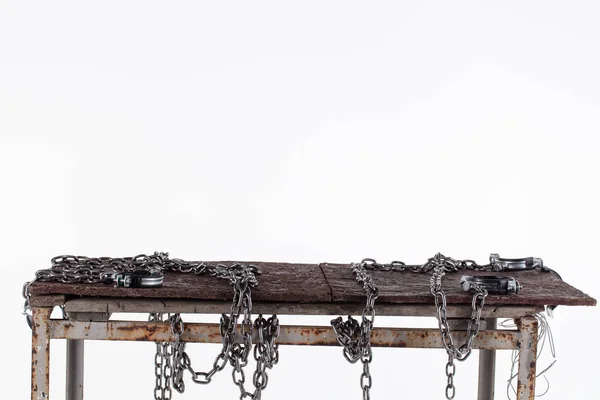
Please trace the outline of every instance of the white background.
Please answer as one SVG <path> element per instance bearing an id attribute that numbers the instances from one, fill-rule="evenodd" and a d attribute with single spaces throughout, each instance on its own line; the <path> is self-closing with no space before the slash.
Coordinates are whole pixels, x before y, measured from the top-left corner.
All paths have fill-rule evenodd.
<path id="1" fill-rule="evenodd" d="M 485 261 L 491 251 L 506 256 L 540 256 L 570 283 L 598 299 L 599 153 L 600 57 L 600 7 L 597 2 L 356 2 L 230 2 L 224 3 L 102 2 L 0 2 L 0 238 L 2 282 L 3 398 L 24 399 L 29 397 L 30 333 L 21 315 L 21 284 L 60 253 L 123 256 L 160 250 L 185 259 L 226 259 L 303 262 L 354 262 L 364 257 L 422 262 L 439 251 L 451 256 Z M 280 364 L 272 371 L 264 399 L 360 398 L 359 365 L 348 365 L 339 349 L 283 347 Z M 548 374 L 552 387 L 546 399 L 597 399 L 598 309 L 559 307 L 552 323 L 559 361 Z M 153 386 L 153 343 L 89 343 L 86 356 L 86 399 L 151 398 Z M 445 386 L 444 351 L 375 349 L 373 399 L 441 398 Z M 208 387 L 189 386 L 184 398 L 237 398 L 237 392 L 226 370 Z M 475 399 L 476 356 L 457 366 L 457 399 Z M 64 397 L 64 342 L 52 345 L 52 398 Z M 192 345 L 190 351 L 199 370 L 210 364 L 219 346 Z M 502 399 L 509 371 L 509 353 L 498 354 L 497 396 Z M 377 322 L 407 326 L 415 320 L 381 319 Z M 281 317 L 282 323 L 316 322 L 305 318 Z"/>

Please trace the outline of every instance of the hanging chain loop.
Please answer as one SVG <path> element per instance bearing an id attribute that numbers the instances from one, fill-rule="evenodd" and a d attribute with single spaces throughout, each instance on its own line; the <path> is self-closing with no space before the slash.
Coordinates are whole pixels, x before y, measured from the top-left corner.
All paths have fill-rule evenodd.
<path id="1" fill-rule="evenodd" d="M 367 297 L 366 303 L 362 315 L 362 320 L 360 325 L 357 320 L 349 316 L 345 322 L 341 316 L 331 321 L 331 323 L 338 341 L 344 348 L 342 353 L 348 362 L 352 363 L 356 363 L 359 359 L 363 365 L 363 372 L 360 379 L 360 384 L 363 394 L 363 400 L 369 400 L 372 383 L 372 377 L 370 373 L 370 364 L 372 360 L 372 353 L 370 341 L 370 337 L 375 318 L 375 302 L 379 295 L 379 290 L 374 282 L 372 277 L 366 270 L 376 262 L 371 259 L 365 259 L 360 263 L 352 263 L 352 269 L 357 281 L 362 285 Z"/>
<path id="2" fill-rule="evenodd" d="M 186 351 L 186 343 L 180 340 L 185 328 L 180 314 L 151 313 L 149 317 L 150 322 L 169 322 L 175 339 L 173 343 L 163 342 L 156 342 L 155 367 L 155 385 L 154 396 L 155 400 L 171 400 L 172 388 L 181 393 L 185 392 L 185 384 L 183 378 L 185 371 L 190 372 L 193 382 L 200 384 L 208 384 L 216 373 L 224 369 L 228 363 L 233 367 L 232 376 L 234 382 L 240 389 L 242 399 L 249 397 L 253 400 L 259 399 L 268 382 L 267 369 L 271 369 L 279 360 L 278 345 L 274 343 L 280 332 L 279 319 L 274 315 L 267 320 L 260 315 L 253 323 L 251 291 L 258 283 L 256 276 L 261 272 L 256 266 L 239 263 L 230 265 L 218 264 L 169 258 L 168 253 L 155 252 L 151 255 L 140 255 L 133 257 L 116 258 L 102 257 L 97 258 L 67 255 L 54 257 L 51 262 L 51 268 L 37 271 L 34 281 L 70 283 L 119 283 L 119 277 L 125 274 L 160 275 L 165 272 L 187 273 L 212 276 L 227 280 L 233 288 L 233 297 L 230 313 L 221 315 L 220 330 L 222 338 L 222 347 L 220 352 L 215 358 L 211 369 L 206 372 L 195 371 L 190 358 Z M 254 328 L 258 330 L 259 341 L 254 348 L 254 355 L 257 365 L 253 376 L 254 392 L 249 392 L 244 388 L 245 378 L 244 368 L 248 363 L 248 358 L 252 351 L 252 336 Z M 26 282 L 22 290 L 25 301 L 23 312 L 31 326 L 31 311 L 29 287 L 32 282 Z M 238 334 L 242 341 L 237 342 Z"/>
<path id="3" fill-rule="evenodd" d="M 363 400 L 370 400 L 370 391 L 372 384 L 372 379 L 369 368 L 372 357 L 370 338 L 371 331 L 373 327 L 375 314 L 374 303 L 380 293 L 369 272 L 374 270 L 392 272 L 432 273 L 430 281 L 430 291 L 434 298 L 441 338 L 449 358 L 446 366 L 447 384 L 445 393 L 447 399 L 453 399 L 455 395 L 454 377 L 455 371 L 454 360 L 463 361 L 470 355 L 474 338 L 479 333 L 481 313 L 487 296 L 487 291 L 476 284 L 471 285 L 471 289 L 474 293 L 471 304 L 472 310 L 467 332 L 467 341 L 459 347 L 455 345 L 448 322 L 446 296 L 442 289 L 442 279 L 446 273 L 451 273 L 463 270 L 490 271 L 500 271 L 504 268 L 500 259 L 491 259 L 489 264 L 479 264 L 472 260 L 458 260 L 438 253 L 433 257 L 429 258 L 425 264 L 418 264 L 410 265 L 400 261 L 393 261 L 387 264 L 378 263 L 375 259 L 365 258 L 359 263 L 353 263 L 351 267 L 356 279 L 363 287 L 367 298 L 361 323 L 350 316 L 344 322 L 341 316 L 331 321 L 332 326 L 336 334 L 338 342 L 343 346 L 344 357 L 351 363 L 361 360 L 363 367 L 363 372 L 360 379 L 360 384 L 363 391 Z"/>

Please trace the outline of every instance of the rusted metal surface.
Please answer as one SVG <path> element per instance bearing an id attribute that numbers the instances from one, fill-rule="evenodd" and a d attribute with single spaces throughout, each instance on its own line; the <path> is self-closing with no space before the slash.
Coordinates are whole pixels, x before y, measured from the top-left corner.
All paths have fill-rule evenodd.
<path id="1" fill-rule="evenodd" d="M 58 320 L 51 321 L 52 338 L 98 340 L 150 341 L 168 342 L 175 340 L 168 323 L 115 321 L 103 322 L 81 322 Z M 441 348 L 443 347 L 439 329 L 382 328 L 377 328 L 372 331 L 371 344 L 375 347 Z M 284 345 L 301 345 L 334 346 L 338 345 L 335 334 L 331 327 L 313 326 L 282 326 L 277 343 Z M 474 348 L 489 349 L 516 349 L 519 338 L 518 332 L 514 331 L 502 330 L 498 331 L 484 331 L 480 332 L 474 342 Z M 187 323 L 181 339 L 186 342 L 209 343 L 221 343 L 219 324 Z M 465 332 L 454 332 L 457 341 L 465 341 Z"/>
<path id="2" fill-rule="evenodd" d="M 535 397 L 536 371 L 538 333 L 538 322 L 536 318 L 531 316 L 521 318 L 516 321 L 520 333 L 521 339 L 519 342 L 519 362 L 517 392 L 517 400 L 533 400 Z"/>
<path id="3" fill-rule="evenodd" d="M 49 368 L 50 346 L 50 330 L 49 319 L 53 308 L 46 308 L 34 307 L 32 310 L 32 352 L 31 381 L 31 396 L 32 400 L 49 400 Z"/>
<path id="4" fill-rule="evenodd" d="M 496 354 L 495 350 L 481 350 L 479 353 L 479 365 L 478 388 L 478 400 L 494 400 L 495 373 L 495 366 Z M 496 319 L 487 319 L 485 321 L 488 329 L 496 329 L 497 325 Z"/>

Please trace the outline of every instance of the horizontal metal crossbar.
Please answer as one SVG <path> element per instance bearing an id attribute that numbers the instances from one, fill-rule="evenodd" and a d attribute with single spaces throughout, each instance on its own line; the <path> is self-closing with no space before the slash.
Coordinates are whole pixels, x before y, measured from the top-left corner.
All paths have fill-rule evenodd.
<path id="1" fill-rule="evenodd" d="M 100 322 L 81 322 L 66 320 L 52 320 L 49 322 L 51 339 L 69 339 L 168 342 L 175 341 L 169 323 L 163 322 L 114 321 Z M 429 348 L 444 348 L 439 329 L 409 328 L 376 328 L 372 330 L 371 343 L 373 347 Z M 276 343 L 284 345 L 298 345 L 339 346 L 332 327 L 315 326 L 281 326 L 281 331 Z M 473 342 L 473 349 L 519 349 L 520 337 L 520 332 L 513 330 L 481 330 Z M 219 324 L 199 323 L 186 323 L 181 339 L 186 342 L 201 343 L 221 343 Z M 457 331 L 453 333 L 456 341 L 460 342 L 466 339 L 466 331 Z"/>

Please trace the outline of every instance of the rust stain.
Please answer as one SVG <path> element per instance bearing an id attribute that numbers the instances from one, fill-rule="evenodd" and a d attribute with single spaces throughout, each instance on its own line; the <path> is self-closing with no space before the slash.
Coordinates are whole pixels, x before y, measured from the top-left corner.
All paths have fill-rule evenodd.
<path id="1" fill-rule="evenodd" d="M 208 335 L 208 336 L 211 341 L 219 341 L 221 340 L 221 336 L 220 332 L 213 332 Z"/>
<path id="2" fill-rule="evenodd" d="M 114 327 L 111 325 L 109 329 L 110 330 L 114 329 L 116 332 L 114 336 L 118 338 L 126 339 L 132 339 L 138 341 L 154 341 L 153 337 L 158 333 L 164 333 L 165 327 L 161 325 L 157 325 L 139 324 L 134 323 L 124 326 L 118 326 Z"/>

